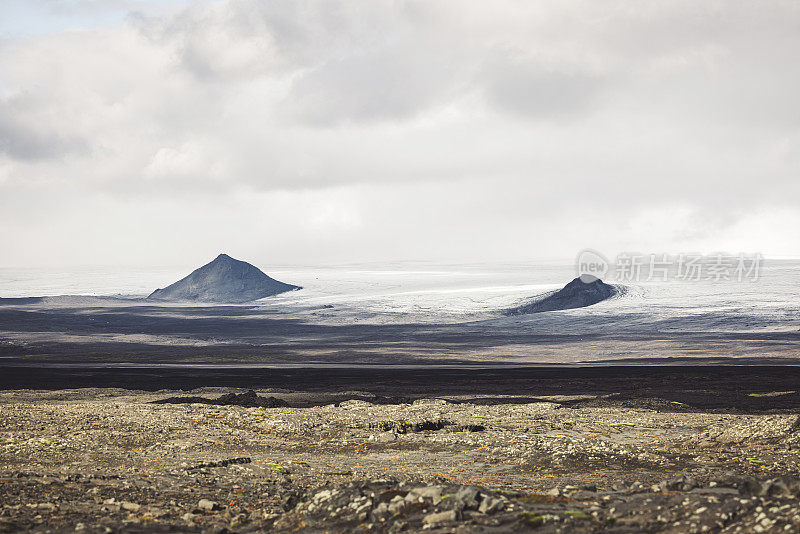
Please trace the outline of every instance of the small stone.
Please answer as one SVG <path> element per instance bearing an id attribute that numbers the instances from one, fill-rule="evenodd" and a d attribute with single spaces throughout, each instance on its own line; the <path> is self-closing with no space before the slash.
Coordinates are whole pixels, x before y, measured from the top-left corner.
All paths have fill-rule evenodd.
<path id="1" fill-rule="evenodd" d="M 672 479 L 666 483 L 666 489 L 677 491 L 689 491 L 697 487 L 697 481 L 693 477 L 682 475 L 673 479 Z"/>
<path id="2" fill-rule="evenodd" d="M 791 496 L 791 492 L 787 484 L 781 480 L 772 480 L 764 483 L 763 485 L 762 494 L 768 496 L 778 497 L 783 496 Z"/>
<path id="3" fill-rule="evenodd" d="M 366 511 L 370 510 L 372 506 L 372 500 L 369 500 L 369 499 L 364 502 L 356 507 L 355 512 L 358 516 L 358 514 L 362 514 Z"/>
<path id="4" fill-rule="evenodd" d="M 348 409 L 372 407 L 374 404 L 370 402 L 362 400 L 356 399 L 350 399 L 352 400 L 347 400 L 339 403 L 339 407 Z"/>
<path id="5" fill-rule="evenodd" d="M 423 518 L 423 522 L 426 524 L 432 525 L 440 523 L 449 522 L 455 521 L 457 518 L 457 514 L 455 510 L 449 510 L 443 512 L 433 513 L 428 515 Z"/>
<path id="6" fill-rule="evenodd" d="M 130 502 L 122 502 L 121 504 L 121 508 L 125 510 L 133 512 L 137 512 L 139 511 L 141 507 L 139 504 Z"/>
<path id="7" fill-rule="evenodd" d="M 485 496 L 482 500 L 478 509 L 480 513 L 488 514 L 492 514 L 501 510 L 504 508 L 504 504 L 502 500 L 487 496 Z"/>
<path id="8" fill-rule="evenodd" d="M 432 501 L 435 506 L 441 502 L 442 488 L 441 486 L 428 486 L 426 487 L 418 487 L 413 489 L 406 495 L 405 500 L 413 502 L 419 501 L 421 499 L 428 499 Z"/>
<path id="9" fill-rule="evenodd" d="M 314 495 L 313 499 L 315 502 L 319 502 L 323 501 L 328 500 L 330 499 L 332 495 L 330 490 L 323 490 Z"/>
<path id="10" fill-rule="evenodd" d="M 198 503 L 197 507 L 202 510 L 207 511 L 214 511 L 220 509 L 219 503 L 206 499 L 201 499 Z"/>
<path id="11" fill-rule="evenodd" d="M 466 486 L 459 489 L 455 495 L 456 502 L 462 505 L 464 509 L 477 509 L 479 504 L 478 500 L 480 494 L 477 488 L 469 486 Z"/>
<path id="12" fill-rule="evenodd" d="M 397 496 L 391 500 L 388 506 L 388 511 L 393 515 L 398 513 L 406 507 L 406 501 L 402 497 Z"/>
<path id="13" fill-rule="evenodd" d="M 378 443 L 390 443 L 396 441 L 398 438 L 396 434 L 392 432 L 382 432 L 382 433 L 370 435 L 368 440 Z"/>
<path id="14" fill-rule="evenodd" d="M 378 521 L 384 519 L 390 515 L 389 505 L 385 502 L 381 502 L 372 512 L 372 516 L 373 520 Z"/>

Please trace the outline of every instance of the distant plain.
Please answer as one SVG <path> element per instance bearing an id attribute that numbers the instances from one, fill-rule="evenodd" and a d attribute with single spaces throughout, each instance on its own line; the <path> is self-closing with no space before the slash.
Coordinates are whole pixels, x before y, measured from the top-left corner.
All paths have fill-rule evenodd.
<path id="1" fill-rule="evenodd" d="M 792 363 L 800 354 L 800 261 L 768 261 L 758 281 L 683 281 L 629 283 L 627 294 L 586 308 L 505 318 L 501 312 L 536 295 L 559 288 L 575 276 L 569 264 L 441 265 L 413 264 L 351 265 L 325 268 L 260 266 L 275 278 L 303 286 L 301 290 L 242 305 L 170 304 L 143 300 L 149 292 L 187 274 L 188 269 L 131 270 L 117 269 L 62 272 L 0 270 L 0 357 L 10 360 L 65 362 L 347 363 L 410 364 L 474 362 L 479 363 L 558 363 L 676 361 L 689 358 L 711 361 L 734 359 L 739 363 Z"/>

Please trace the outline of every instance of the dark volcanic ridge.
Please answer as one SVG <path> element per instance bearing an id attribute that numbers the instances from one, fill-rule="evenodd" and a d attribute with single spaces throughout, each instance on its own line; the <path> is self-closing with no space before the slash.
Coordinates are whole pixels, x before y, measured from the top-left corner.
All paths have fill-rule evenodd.
<path id="1" fill-rule="evenodd" d="M 285 407 L 290 407 L 286 401 L 272 396 L 266 397 L 259 396 L 252 389 L 247 392 L 241 394 L 231 393 L 225 394 L 216 399 L 211 399 L 204 397 L 197 396 L 179 397 L 171 397 L 154 401 L 155 404 L 203 404 L 225 406 L 258 407 L 266 408 Z"/>
<path id="2" fill-rule="evenodd" d="M 609 298 L 623 294 L 624 287 L 604 283 L 599 279 L 588 275 L 584 275 L 573 280 L 559 290 L 534 297 L 532 301 L 520 306 L 506 310 L 504 315 L 518 315 L 571 309 L 590 306 Z"/>
<path id="3" fill-rule="evenodd" d="M 229 303 L 244 303 L 290 291 L 301 289 L 301 287 L 281 282 L 270 277 L 256 267 L 246 262 L 234 259 L 225 254 L 220 254 L 216 259 L 194 271 L 186 277 L 162 289 L 157 289 L 147 297 L 152 300 Z"/>

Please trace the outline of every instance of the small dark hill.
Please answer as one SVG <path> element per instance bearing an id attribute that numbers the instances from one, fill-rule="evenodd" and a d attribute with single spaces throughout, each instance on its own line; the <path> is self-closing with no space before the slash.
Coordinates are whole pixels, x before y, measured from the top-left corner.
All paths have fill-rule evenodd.
<path id="1" fill-rule="evenodd" d="M 584 307 L 592 305 L 622 293 L 622 288 L 602 282 L 600 279 L 586 275 L 576 278 L 570 282 L 563 288 L 557 291 L 536 297 L 533 301 L 518 307 L 505 310 L 505 315 L 516 315 L 554 311 Z"/>
<path id="2" fill-rule="evenodd" d="M 194 271 L 186 277 L 162 289 L 156 290 L 147 298 L 153 300 L 228 303 L 243 303 L 289 291 L 300 289 L 300 287 L 278 281 L 270 277 L 256 267 L 246 262 L 234 259 L 225 254 L 220 254 L 216 259 Z"/>

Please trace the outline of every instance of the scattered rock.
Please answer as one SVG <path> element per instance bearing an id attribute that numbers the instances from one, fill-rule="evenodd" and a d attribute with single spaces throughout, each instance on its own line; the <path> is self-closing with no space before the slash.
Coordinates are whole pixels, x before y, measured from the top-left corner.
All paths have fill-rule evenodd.
<path id="1" fill-rule="evenodd" d="M 230 465 L 247 464 L 251 463 L 252 459 L 248 457 L 240 457 L 236 458 L 227 459 L 213 462 L 206 462 L 185 468 L 189 471 L 203 469 L 207 468 L 226 467 Z"/>
<path id="2" fill-rule="evenodd" d="M 479 504 L 480 492 L 478 488 L 468 486 L 460 488 L 454 497 L 456 503 L 458 503 L 462 509 L 473 510 L 478 508 Z"/>
<path id="3" fill-rule="evenodd" d="M 666 489 L 674 491 L 689 491 L 697 487 L 697 481 L 692 477 L 684 475 L 679 476 L 663 483 Z"/>
<path id="4" fill-rule="evenodd" d="M 398 437 L 395 433 L 391 432 L 382 432 L 382 433 L 370 435 L 369 437 L 369 441 L 380 443 L 389 443 L 397 441 Z"/>
<path id="5" fill-rule="evenodd" d="M 478 510 L 480 513 L 487 514 L 492 514 L 497 512 L 503 510 L 505 503 L 500 499 L 488 496 L 485 496 L 481 501 Z"/>
<path id="6" fill-rule="evenodd" d="M 221 508 L 218 502 L 205 499 L 201 499 L 197 505 L 198 509 L 208 512 L 220 510 Z"/>
<path id="7" fill-rule="evenodd" d="M 351 409 L 355 409 L 369 407 L 374 406 L 374 404 L 370 402 L 362 400 L 356 399 L 352 399 L 350 400 L 344 401 L 338 404 L 339 408 Z"/>
<path id="8" fill-rule="evenodd" d="M 414 502 L 422 500 L 431 500 L 435 506 L 441 502 L 442 490 L 442 486 L 429 486 L 427 487 L 418 487 L 413 489 L 406 495 L 405 500 Z"/>
<path id="9" fill-rule="evenodd" d="M 446 511 L 434 513 L 427 515 L 423 518 L 423 523 L 433 525 L 441 523 L 452 522 L 457 520 L 457 512 L 454 510 L 448 510 Z"/>
<path id="10" fill-rule="evenodd" d="M 404 434 L 408 432 L 435 431 L 440 430 L 454 423 L 444 420 L 432 421 L 428 420 L 416 422 L 400 420 L 392 420 L 375 423 L 371 423 L 368 428 L 380 430 L 384 432 L 392 432 L 398 434 Z"/>
<path id="11" fill-rule="evenodd" d="M 549 532 L 757 532 L 794 532 L 800 530 L 800 455 L 800 433 L 784 431 L 796 416 L 687 412 L 677 412 L 655 402 L 635 409 L 582 404 L 572 409 L 562 397 L 551 402 L 492 404 L 419 402 L 332 405 L 274 410 L 236 405 L 238 398 L 222 398 L 234 404 L 157 406 L 149 403 L 166 393 L 132 393 L 68 399 L 67 403 L 20 400 L 21 392 L 0 392 L 0 492 L 4 497 L 0 513 L 0 530 L 67 532 L 81 522 L 93 531 L 290 531 L 327 532 L 512 531 L 536 528 Z M 393 431 L 369 433 L 369 421 L 405 421 L 406 433 L 399 438 Z M 456 431 L 476 421 L 492 421 L 482 433 Z M 747 449 L 740 443 L 749 430 L 755 436 Z M 25 393 L 24 399 L 36 399 L 40 393 Z M 348 396 L 369 399 L 363 391 Z"/>

